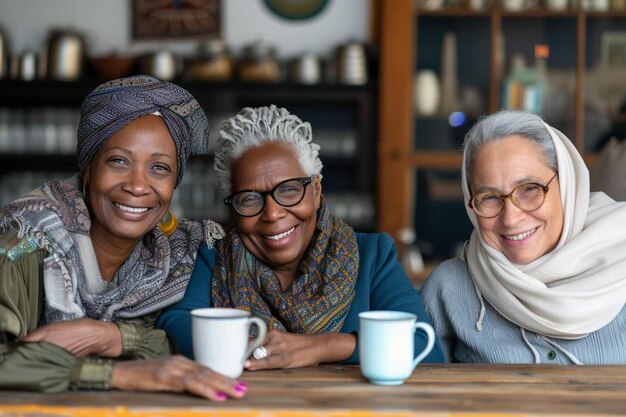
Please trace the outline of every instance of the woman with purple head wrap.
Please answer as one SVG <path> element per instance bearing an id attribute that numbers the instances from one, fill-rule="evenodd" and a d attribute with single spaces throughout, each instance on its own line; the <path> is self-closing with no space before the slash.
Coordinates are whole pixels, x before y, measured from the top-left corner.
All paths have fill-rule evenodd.
<path id="1" fill-rule="evenodd" d="M 177 220 L 169 208 L 175 187 L 181 182 L 188 156 L 207 153 L 208 123 L 203 110 L 191 94 L 175 84 L 142 75 L 105 82 L 89 94 L 82 103 L 77 146 L 79 173 L 67 180 L 48 182 L 0 210 L 0 335 L 0 388 L 57 391 L 68 389 L 107 389 L 188 391 L 215 400 L 244 396 L 246 385 L 222 376 L 180 356 L 168 357 L 172 346 L 163 332 L 154 328 L 154 322 L 161 309 L 181 299 L 192 271 L 198 247 L 205 241 L 210 247 L 224 233 L 219 225 L 209 220 L 199 221 Z M 121 361 L 117 358 L 151 360 Z"/>
<path id="2" fill-rule="evenodd" d="M 108 139 L 131 122 L 147 115 L 158 113 L 167 126 L 176 147 L 178 170 L 176 181 L 177 186 L 182 179 L 187 159 L 191 155 L 202 155 L 208 152 L 209 128 L 207 118 L 197 101 L 188 91 L 172 83 L 161 81 L 149 76 L 142 75 L 110 81 L 99 86 L 84 99 L 81 108 L 81 118 L 78 130 L 77 159 L 80 171 L 83 172 L 96 153 Z"/>

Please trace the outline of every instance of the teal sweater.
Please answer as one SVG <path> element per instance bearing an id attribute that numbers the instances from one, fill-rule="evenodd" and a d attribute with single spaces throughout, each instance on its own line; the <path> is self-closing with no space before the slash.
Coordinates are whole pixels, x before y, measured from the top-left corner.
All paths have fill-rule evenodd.
<path id="1" fill-rule="evenodd" d="M 359 250 L 359 272 L 355 288 L 355 296 L 340 333 L 352 333 L 358 336 L 359 322 L 358 314 L 363 311 L 378 310 L 390 310 L 410 312 L 417 315 L 419 321 L 430 322 L 424 310 L 419 292 L 413 287 L 402 267 L 397 260 L 397 251 L 394 243 L 389 235 L 375 233 L 369 234 L 357 233 L 356 237 Z M 213 271 L 216 264 L 217 252 L 203 244 L 199 251 L 194 270 L 184 296 L 182 300 L 164 310 L 157 323 L 158 328 L 164 329 L 187 357 L 193 358 L 191 331 L 191 310 L 211 306 L 211 284 Z M 444 354 L 438 339 L 435 346 L 423 362 L 444 362 Z M 427 338 L 423 332 L 419 331 L 415 333 L 415 356 L 422 351 L 426 344 Z M 359 357 L 357 348 L 346 363 L 359 363 Z"/>

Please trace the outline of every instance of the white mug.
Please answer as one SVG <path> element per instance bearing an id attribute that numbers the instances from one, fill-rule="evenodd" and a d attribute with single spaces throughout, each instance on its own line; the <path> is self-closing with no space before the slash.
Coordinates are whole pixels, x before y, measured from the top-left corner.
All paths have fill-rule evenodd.
<path id="1" fill-rule="evenodd" d="M 194 356 L 196 361 L 216 372 L 231 378 L 237 378 L 242 374 L 245 360 L 249 357 L 253 350 L 261 345 L 265 339 L 267 328 L 264 321 L 256 317 L 250 317 L 250 313 L 243 310 L 231 308 L 204 308 L 192 310 L 192 343 Z M 256 326 L 257 334 L 253 341 L 249 341 L 249 330 L 252 325 Z"/>
<path id="2" fill-rule="evenodd" d="M 411 313 L 395 311 L 370 311 L 359 313 L 360 327 L 358 340 L 359 346 L 361 373 L 372 383 L 382 385 L 400 385 L 409 377 L 415 368 L 431 351 L 435 342 L 434 330 L 430 324 L 423 322 L 417 322 L 417 316 Z M 414 359 L 414 334 L 417 329 L 423 330 L 428 338 L 427 347 Z"/>

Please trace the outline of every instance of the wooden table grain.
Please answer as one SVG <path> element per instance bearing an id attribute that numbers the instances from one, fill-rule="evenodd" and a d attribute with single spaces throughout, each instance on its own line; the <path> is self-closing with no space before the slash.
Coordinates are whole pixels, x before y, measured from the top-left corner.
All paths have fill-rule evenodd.
<path id="1" fill-rule="evenodd" d="M 414 416 L 424 417 L 515 416 L 605 416 L 626 415 L 626 366 L 488 365 L 453 364 L 419 366 L 402 386 L 386 387 L 369 384 L 361 375 L 358 366 L 325 365 L 320 367 L 288 370 L 245 372 L 241 379 L 249 383 L 250 387 L 245 398 L 221 403 L 210 402 L 186 394 L 107 392 L 71 392 L 56 394 L 41 394 L 13 391 L 0 391 L 0 415 L 15 417 L 67 416 L 84 417 L 188 417 L 207 416 L 244 417 L 289 416 L 301 417 Z"/>

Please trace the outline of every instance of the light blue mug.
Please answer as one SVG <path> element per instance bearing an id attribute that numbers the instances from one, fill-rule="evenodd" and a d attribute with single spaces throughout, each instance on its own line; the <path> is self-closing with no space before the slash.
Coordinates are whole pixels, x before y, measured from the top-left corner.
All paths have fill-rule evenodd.
<path id="1" fill-rule="evenodd" d="M 435 342 L 434 330 L 430 324 L 423 322 L 417 322 L 417 316 L 411 313 L 395 311 L 370 311 L 359 313 L 360 326 L 359 335 L 359 348 L 361 373 L 372 383 L 382 385 L 400 385 L 409 377 L 415 368 L 431 351 Z M 414 358 L 414 334 L 417 329 L 421 329 L 426 333 L 428 340 L 426 347 L 418 356 Z"/>

